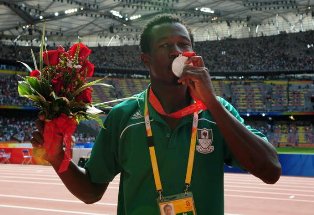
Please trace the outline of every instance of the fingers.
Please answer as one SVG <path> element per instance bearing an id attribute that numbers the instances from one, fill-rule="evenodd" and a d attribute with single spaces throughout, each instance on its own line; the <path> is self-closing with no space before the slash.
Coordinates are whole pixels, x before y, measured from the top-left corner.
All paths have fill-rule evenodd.
<path id="1" fill-rule="evenodd" d="M 182 76 L 181 77 L 178 81 L 178 83 L 184 84 L 188 84 L 190 82 L 208 82 L 210 79 L 209 73 L 206 67 L 196 67 L 188 65 L 186 65 L 183 70 Z"/>
<path id="2" fill-rule="evenodd" d="M 185 85 L 189 88 L 190 92 L 194 97 L 203 101 L 204 102 L 210 99 L 207 98 L 209 97 L 214 97 L 214 88 L 212 87 L 211 78 L 208 69 L 205 67 L 197 67 L 189 65 L 185 65 L 181 78 L 177 82 Z M 197 64 L 200 65 L 202 64 Z"/>
<path id="3" fill-rule="evenodd" d="M 42 146 L 44 141 L 43 138 L 42 133 L 37 130 L 33 132 L 32 135 L 31 142 L 34 147 L 40 147 Z"/>
<path id="4" fill-rule="evenodd" d="M 192 56 L 186 61 L 181 78 L 190 79 L 208 78 L 209 77 L 208 73 L 209 74 L 208 70 L 205 66 L 204 62 L 201 56 Z M 181 83 L 185 84 L 186 82 L 187 81 L 180 80 L 179 83 Z"/>
<path id="5" fill-rule="evenodd" d="M 203 60 L 201 56 L 193 56 L 189 58 L 186 62 L 186 64 L 188 64 L 193 63 L 191 64 L 195 67 L 205 67 L 204 61 Z"/>
<path id="6" fill-rule="evenodd" d="M 45 116 L 43 114 L 39 114 L 38 118 L 35 122 L 35 127 L 36 125 L 37 130 L 35 130 L 32 134 L 31 142 L 34 147 L 42 147 L 43 145 L 44 140 L 43 138 L 44 124 Z"/>
<path id="7" fill-rule="evenodd" d="M 35 125 L 38 131 L 42 133 L 43 133 L 44 129 L 44 121 L 38 119 L 35 121 Z"/>
<path id="8" fill-rule="evenodd" d="M 38 116 L 39 120 L 40 120 L 44 121 L 45 119 L 45 115 L 43 114 L 39 114 Z"/>

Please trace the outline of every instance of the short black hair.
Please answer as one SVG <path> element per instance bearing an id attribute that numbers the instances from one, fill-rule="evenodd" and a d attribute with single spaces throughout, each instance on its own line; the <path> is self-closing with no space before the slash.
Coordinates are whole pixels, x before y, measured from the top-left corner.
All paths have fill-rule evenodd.
<path id="1" fill-rule="evenodd" d="M 163 14 L 157 16 L 147 23 L 145 27 L 144 27 L 140 37 L 140 46 L 141 50 L 143 53 L 147 53 L 151 51 L 150 47 L 151 35 L 152 29 L 154 26 L 166 23 L 179 23 L 185 26 L 188 31 L 192 43 L 193 45 L 194 40 L 193 35 L 190 28 L 185 24 L 183 20 L 182 21 L 179 17 L 169 14 Z"/>

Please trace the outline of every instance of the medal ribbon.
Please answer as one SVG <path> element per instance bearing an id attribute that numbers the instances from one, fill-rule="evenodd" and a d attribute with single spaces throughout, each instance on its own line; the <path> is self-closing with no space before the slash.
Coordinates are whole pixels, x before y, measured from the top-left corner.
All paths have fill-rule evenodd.
<path id="1" fill-rule="evenodd" d="M 156 189 L 161 195 L 162 190 L 162 186 L 158 167 L 157 159 L 155 151 L 153 139 L 153 135 L 149 118 L 148 103 L 148 98 L 147 100 L 148 94 L 148 91 L 146 91 L 145 100 L 144 115 L 146 131 L 147 138 L 147 142 L 149 149 L 154 178 Z M 185 182 L 187 188 L 188 188 L 191 182 L 192 172 L 193 170 L 194 158 L 196 142 L 196 137 L 198 122 L 198 110 L 193 111 L 193 121 L 191 135 L 189 154 Z M 149 92 L 152 92 L 151 89 Z M 151 95 L 150 93 L 149 98 Z"/>
<path id="2" fill-rule="evenodd" d="M 199 100 L 195 100 L 197 99 L 193 98 L 195 101 L 196 102 L 182 109 L 175 112 L 169 114 L 165 112 L 161 104 L 158 99 L 155 95 L 152 89 L 150 87 L 149 94 L 149 101 L 154 108 L 159 114 L 173 118 L 177 118 L 178 119 L 191 114 L 200 110 L 205 110 L 208 108 Z"/>

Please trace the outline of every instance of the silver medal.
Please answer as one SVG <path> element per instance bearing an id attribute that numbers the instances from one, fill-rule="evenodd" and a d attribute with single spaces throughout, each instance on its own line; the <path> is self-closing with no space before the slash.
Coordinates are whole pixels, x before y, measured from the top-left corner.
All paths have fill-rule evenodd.
<path id="1" fill-rule="evenodd" d="M 182 54 L 179 55 L 179 56 L 175 58 L 172 64 L 172 70 L 175 75 L 180 78 L 182 74 L 183 70 L 184 65 L 185 67 L 185 62 L 187 61 L 188 57 L 182 56 Z"/>

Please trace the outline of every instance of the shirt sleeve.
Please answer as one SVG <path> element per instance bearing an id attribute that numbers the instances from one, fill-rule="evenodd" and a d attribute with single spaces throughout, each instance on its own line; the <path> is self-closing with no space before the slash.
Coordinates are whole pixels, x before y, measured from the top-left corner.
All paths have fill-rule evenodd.
<path id="1" fill-rule="evenodd" d="M 268 140 L 266 136 L 262 133 L 256 129 L 255 129 L 248 125 L 245 125 L 244 119 L 243 119 L 235 108 L 228 102 L 224 99 L 220 97 L 217 97 L 219 101 L 234 117 L 241 123 L 251 132 L 256 135 L 262 138 L 266 141 L 268 142 Z M 233 156 L 231 152 L 228 148 L 226 144 L 225 151 L 225 162 L 228 166 L 229 165 L 240 167 L 240 166 L 236 160 Z"/>
<path id="2" fill-rule="evenodd" d="M 95 143 L 92 149 L 90 158 L 86 164 L 85 167 L 93 183 L 108 183 L 113 180 L 114 177 L 120 172 L 120 168 L 118 160 L 118 145 L 119 141 L 118 134 L 118 127 L 114 127 L 120 123 L 113 123 L 114 119 L 120 119 L 113 116 L 116 115 L 111 112 L 107 117 L 104 122 L 104 128 L 102 128 L 96 139 Z"/>

